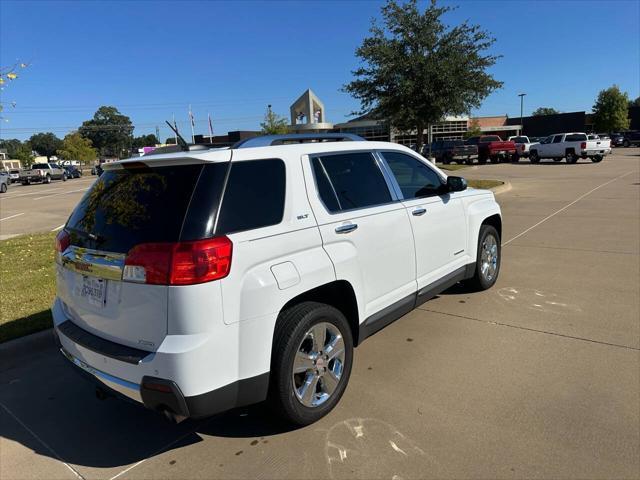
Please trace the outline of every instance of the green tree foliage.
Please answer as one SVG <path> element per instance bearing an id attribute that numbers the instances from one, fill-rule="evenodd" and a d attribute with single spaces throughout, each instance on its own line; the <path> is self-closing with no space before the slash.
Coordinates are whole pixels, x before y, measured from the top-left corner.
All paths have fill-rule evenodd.
<path id="1" fill-rule="evenodd" d="M 0 149 L 6 149 L 8 154 L 9 158 L 16 158 L 16 151 L 21 147 L 22 143 L 19 139 L 5 139 L 0 141 Z"/>
<path id="2" fill-rule="evenodd" d="M 54 134 L 50 132 L 40 133 L 32 135 L 29 140 L 32 149 L 40 155 L 50 157 L 56 154 L 56 153 L 62 146 L 62 140 L 60 139 Z"/>
<path id="3" fill-rule="evenodd" d="M 132 144 L 133 148 L 137 149 L 139 148 L 153 146 L 160 143 L 158 139 L 156 138 L 155 134 L 151 134 L 147 135 L 144 135 L 134 138 Z"/>
<path id="4" fill-rule="evenodd" d="M 264 119 L 264 122 L 260 123 L 261 129 L 261 133 L 267 135 L 282 134 L 286 134 L 289 130 L 286 118 L 277 114 L 272 111 L 271 106 L 268 106 Z"/>
<path id="5" fill-rule="evenodd" d="M 640 97 L 638 97 L 634 100 L 629 102 L 629 107 L 640 107 Z"/>
<path id="6" fill-rule="evenodd" d="M 65 160 L 78 160 L 85 163 L 95 160 L 97 157 L 96 150 L 92 147 L 91 140 L 84 138 L 77 132 L 72 132 L 64 137 L 62 148 L 57 151 L 58 156 Z"/>
<path id="7" fill-rule="evenodd" d="M 559 114 L 560 112 L 555 109 L 551 107 L 539 107 L 531 114 L 534 116 L 539 116 L 550 115 Z"/>
<path id="8" fill-rule="evenodd" d="M 32 152 L 32 148 L 29 142 L 22 142 L 14 152 L 13 158 L 20 160 L 23 168 L 29 167 L 33 163 L 34 159 Z"/>
<path id="9" fill-rule="evenodd" d="M 127 156 L 132 143 L 132 133 L 134 128 L 129 117 L 120 113 L 117 108 L 110 106 L 101 106 L 95 113 L 93 119 L 84 122 L 78 131 L 83 137 L 91 140 L 93 147 L 96 148 L 101 156 L 109 156 L 121 158 Z"/>
<path id="10" fill-rule="evenodd" d="M 609 132 L 625 130 L 629 128 L 630 121 L 628 115 L 629 98 L 627 93 L 621 91 L 616 84 L 611 87 L 599 92 L 596 102 L 592 108 L 594 121 L 597 131 Z"/>
<path id="11" fill-rule="evenodd" d="M 468 130 L 465 132 L 464 137 L 465 139 L 473 137 L 482 135 L 482 131 L 480 127 L 479 120 L 477 119 L 472 119 L 469 124 Z"/>
<path id="12" fill-rule="evenodd" d="M 422 148 L 424 127 L 439 121 L 447 115 L 460 115 L 480 106 L 482 100 L 492 92 L 503 85 L 486 71 L 494 65 L 499 57 L 486 52 L 496 40 L 477 25 L 471 25 L 465 22 L 453 27 L 446 26 L 441 19 L 452 7 L 437 7 L 435 0 L 422 12 L 418 6 L 417 0 L 410 0 L 402 5 L 393 0 L 389 0 L 382 8 L 383 27 L 374 20 L 370 30 L 371 36 L 364 39 L 356 54 L 362 61 L 362 66 L 353 71 L 355 79 L 343 87 L 362 103 L 360 114 L 372 112 L 379 118 L 384 118 L 401 131 L 417 130 L 417 149 Z"/>

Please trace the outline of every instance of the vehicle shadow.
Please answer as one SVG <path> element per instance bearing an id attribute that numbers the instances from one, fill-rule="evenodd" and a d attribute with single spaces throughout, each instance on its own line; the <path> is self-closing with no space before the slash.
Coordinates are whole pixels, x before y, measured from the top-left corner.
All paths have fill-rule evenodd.
<path id="1" fill-rule="evenodd" d="M 10 339 L 20 337 L 51 327 L 52 323 L 51 311 L 47 309 L 36 313 L 0 324 L 0 343 Z"/>
<path id="2" fill-rule="evenodd" d="M 112 398 L 102 400 L 96 399 L 93 386 L 75 373 L 53 345 L 31 358 L 25 358 L 21 365 L 8 369 L 0 365 L 0 437 L 19 443 L 34 453 L 82 467 L 112 468 L 125 466 L 167 451 L 201 442 L 206 437 L 231 437 L 235 438 L 266 437 L 290 431 L 292 427 L 282 422 L 263 405 L 239 409 L 204 420 L 187 420 L 177 425 L 169 423 L 161 415 L 134 404 Z"/>

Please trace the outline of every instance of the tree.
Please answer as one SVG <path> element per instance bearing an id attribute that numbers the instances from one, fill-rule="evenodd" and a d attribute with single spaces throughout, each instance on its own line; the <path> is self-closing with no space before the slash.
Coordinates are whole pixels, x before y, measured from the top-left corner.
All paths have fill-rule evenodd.
<path id="1" fill-rule="evenodd" d="M 282 134 L 286 134 L 289 130 L 286 118 L 277 114 L 273 112 L 269 104 L 265 115 L 264 120 L 265 121 L 260 124 L 261 128 L 261 133 L 265 135 Z"/>
<path id="2" fill-rule="evenodd" d="M 92 146 L 91 140 L 84 138 L 77 132 L 72 132 L 64 137 L 62 148 L 57 151 L 58 156 L 65 160 L 78 160 L 84 163 L 95 160 L 97 157 L 96 151 Z"/>
<path id="3" fill-rule="evenodd" d="M 465 139 L 473 137 L 482 135 L 482 131 L 480 127 L 479 120 L 477 119 L 472 119 L 469 124 L 468 130 L 465 132 L 464 137 Z"/>
<path id="4" fill-rule="evenodd" d="M 441 16 L 450 11 L 451 7 L 437 7 L 435 0 L 421 13 L 416 0 L 400 5 L 394 0 L 390 0 L 382 7 L 383 27 L 374 20 L 370 29 L 371 36 L 364 39 L 356 54 L 364 64 L 352 72 L 355 79 L 343 87 L 361 102 L 361 110 L 357 114 L 373 113 L 403 131 L 417 130 L 417 150 L 421 149 L 425 127 L 442 120 L 446 115 L 460 115 L 480 106 L 482 100 L 492 92 L 502 86 L 502 82 L 495 80 L 486 70 L 495 64 L 499 57 L 485 53 L 496 40 L 477 25 L 470 25 L 466 22 L 451 28 L 442 23 Z"/>
<path id="5" fill-rule="evenodd" d="M 101 156 L 114 156 L 120 158 L 123 154 L 127 155 L 132 142 L 132 133 L 134 128 L 129 117 L 120 113 L 117 108 L 110 106 L 101 106 L 95 113 L 92 119 L 84 122 L 78 131 L 82 137 L 91 140 L 93 147 L 97 149 Z"/>
<path id="6" fill-rule="evenodd" d="M 54 134 L 50 132 L 40 133 L 32 135 L 29 140 L 32 149 L 40 155 L 50 157 L 56 154 L 57 150 L 62 147 L 62 141 Z"/>
<path id="7" fill-rule="evenodd" d="M 160 143 L 154 134 L 150 134 L 148 135 L 144 135 L 134 138 L 132 143 L 132 147 L 136 149 L 141 148 L 147 146 L 154 146 Z"/>
<path id="8" fill-rule="evenodd" d="M 640 107 L 640 97 L 638 97 L 634 100 L 629 102 L 629 107 Z"/>
<path id="9" fill-rule="evenodd" d="M 16 151 L 22 146 L 22 142 L 17 139 L 7 139 L 3 140 L 0 140 L 0 149 L 6 149 L 9 158 L 16 158 Z"/>
<path id="10" fill-rule="evenodd" d="M 538 107 L 532 114 L 532 116 L 538 116 L 553 115 L 561 113 L 555 109 L 551 107 Z"/>
<path id="11" fill-rule="evenodd" d="M 29 167 L 33 162 L 33 158 L 32 148 L 28 141 L 20 144 L 14 152 L 13 158 L 20 160 L 23 168 Z"/>
<path id="12" fill-rule="evenodd" d="M 630 121 L 628 115 L 629 98 L 627 92 L 622 92 L 616 84 L 611 87 L 599 92 L 596 102 L 592 108 L 593 112 L 593 119 L 597 131 L 610 132 L 625 130 L 629 128 Z"/>

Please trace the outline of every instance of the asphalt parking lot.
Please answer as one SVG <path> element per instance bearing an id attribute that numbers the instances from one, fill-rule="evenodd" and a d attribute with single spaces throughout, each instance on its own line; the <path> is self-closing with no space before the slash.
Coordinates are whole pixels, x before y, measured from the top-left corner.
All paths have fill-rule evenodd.
<path id="1" fill-rule="evenodd" d="M 50 184 L 33 184 L 25 186 L 19 183 L 11 184 L 7 193 L 0 195 L 0 240 L 22 234 L 56 230 L 63 226 L 73 208 L 97 177 L 86 173 L 82 178 L 66 180 L 66 182 L 54 181 Z"/>
<path id="2" fill-rule="evenodd" d="M 469 177 L 507 179 L 513 189 L 498 196 L 504 215 L 502 270 L 497 284 L 489 291 L 471 294 L 456 286 L 375 335 L 357 349 L 349 387 L 337 408 L 317 424 L 291 431 L 261 406 L 238 410 L 206 420 L 170 425 L 155 414 L 122 402 L 96 400 L 92 387 L 77 378 L 53 346 L 0 361 L 0 475 L 1 479 L 46 478 L 50 479 L 181 478 L 402 479 L 417 478 L 640 478 L 640 149 L 621 149 L 598 165 L 590 162 L 488 165 L 458 172 Z M 41 188 L 61 188 L 59 195 L 37 200 L 30 194 L 41 186 L 13 188 L 2 202 L 2 219 L 30 201 L 46 212 L 49 204 L 76 201 L 82 193 L 65 191 L 89 187 L 89 178 Z M 53 229 L 67 218 L 50 215 L 46 228 Z M 11 231 L 9 220 L 1 222 L 3 236 Z M 24 190 L 26 197 L 9 197 Z"/>

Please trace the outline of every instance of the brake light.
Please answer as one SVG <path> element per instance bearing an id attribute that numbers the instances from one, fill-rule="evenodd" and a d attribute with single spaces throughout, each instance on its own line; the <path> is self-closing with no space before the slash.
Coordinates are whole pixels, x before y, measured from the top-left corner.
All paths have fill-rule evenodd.
<path id="1" fill-rule="evenodd" d="M 55 248 L 56 252 L 63 253 L 70 245 L 71 241 L 70 236 L 65 230 L 61 230 L 56 236 L 55 243 Z"/>
<path id="2" fill-rule="evenodd" d="M 583 150 L 587 148 L 587 142 L 581 142 L 581 149 Z"/>
<path id="3" fill-rule="evenodd" d="M 232 242 L 226 236 L 190 242 L 166 243 L 150 243 L 138 245 L 131 249 L 126 257 L 123 275 L 123 280 L 132 282 L 162 285 L 190 285 L 208 282 L 226 277 L 230 270 L 232 251 Z"/>

